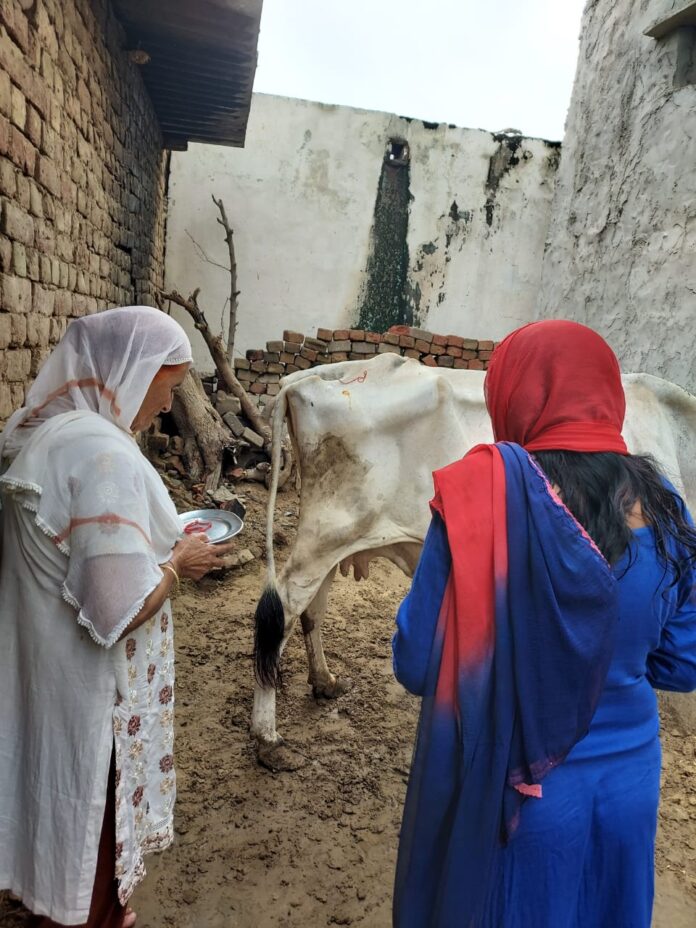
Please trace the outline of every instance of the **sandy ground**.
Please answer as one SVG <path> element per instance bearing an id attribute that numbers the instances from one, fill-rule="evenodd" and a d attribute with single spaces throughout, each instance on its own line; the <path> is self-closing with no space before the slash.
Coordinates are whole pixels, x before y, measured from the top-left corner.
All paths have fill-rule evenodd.
<path id="1" fill-rule="evenodd" d="M 353 681 L 351 692 L 336 701 L 315 702 L 307 685 L 304 649 L 299 630 L 290 643 L 285 661 L 286 689 L 279 699 L 279 730 L 306 759 L 306 765 L 293 773 L 273 774 L 257 765 L 248 730 L 251 701 L 252 614 L 263 579 L 261 516 L 265 493 L 256 487 L 246 490 L 250 507 L 245 542 L 258 559 L 220 580 L 184 586 L 175 605 L 177 652 L 177 753 L 178 770 L 177 841 L 165 854 L 148 858 L 148 877 L 134 899 L 141 928 L 315 928 L 337 925 L 389 928 L 390 902 L 399 822 L 418 710 L 417 700 L 406 694 L 391 676 L 390 643 L 394 610 L 408 583 L 391 565 L 375 564 L 370 580 L 360 584 L 339 578 L 331 593 L 325 630 L 326 652 L 333 670 Z M 692 928 L 696 921 L 696 730 L 688 731 L 677 713 L 668 712 L 664 720 L 665 770 L 657 860 L 658 886 L 654 928 Z M 278 517 L 281 538 L 291 539 L 298 500 L 288 491 L 280 496 Z M 0 926 L 17 928 L 24 920 L 17 906 L 0 897 Z"/>

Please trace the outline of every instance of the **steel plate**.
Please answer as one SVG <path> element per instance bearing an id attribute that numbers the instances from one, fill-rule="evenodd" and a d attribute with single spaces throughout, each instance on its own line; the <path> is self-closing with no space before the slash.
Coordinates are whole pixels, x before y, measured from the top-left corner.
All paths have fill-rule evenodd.
<path id="1" fill-rule="evenodd" d="M 234 513 L 217 509 L 202 509 L 187 512 L 179 515 L 183 534 L 190 534 L 194 532 L 201 532 L 207 535 L 211 543 L 218 544 L 229 540 L 241 532 L 244 527 L 244 521 Z"/>

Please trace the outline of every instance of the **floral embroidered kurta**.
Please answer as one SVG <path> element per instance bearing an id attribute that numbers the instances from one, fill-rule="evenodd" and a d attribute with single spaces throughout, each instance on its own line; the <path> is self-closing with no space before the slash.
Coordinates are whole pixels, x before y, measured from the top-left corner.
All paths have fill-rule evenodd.
<path id="1" fill-rule="evenodd" d="M 119 687 L 113 714 L 113 725 L 116 771 L 116 876 L 119 881 L 119 896 L 124 905 L 144 873 L 143 854 L 169 846 L 173 837 L 173 811 L 175 796 L 175 777 L 173 751 L 174 685 L 174 660 L 171 614 L 168 601 L 160 613 L 148 621 L 125 640 L 126 678 Z"/>

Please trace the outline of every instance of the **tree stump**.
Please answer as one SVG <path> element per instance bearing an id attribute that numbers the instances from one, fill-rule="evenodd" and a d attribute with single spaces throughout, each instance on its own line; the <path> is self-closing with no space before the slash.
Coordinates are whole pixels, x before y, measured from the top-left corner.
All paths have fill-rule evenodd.
<path id="1" fill-rule="evenodd" d="M 231 446 L 232 437 L 220 416 L 210 403 L 197 373 L 190 370 L 184 381 L 175 392 L 172 408 L 172 415 L 184 444 L 183 454 L 189 477 L 196 483 L 204 483 L 207 491 L 212 492 L 217 488 L 220 481 L 224 451 Z"/>

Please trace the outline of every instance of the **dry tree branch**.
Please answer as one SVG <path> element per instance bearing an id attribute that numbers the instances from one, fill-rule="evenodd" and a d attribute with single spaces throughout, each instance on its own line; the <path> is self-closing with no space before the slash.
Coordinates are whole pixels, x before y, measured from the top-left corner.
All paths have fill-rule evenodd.
<path id="1" fill-rule="evenodd" d="M 237 268 L 233 237 L 234 233 L 229 224 L 224 204 L 222 199 L 217 199 L 212 195 L 213 200 L 220 213 L 220 217 L 217 221 L 223 227 L 229 254 L 230 264 L 228 269 L 230 274 L 229 320 L 227 344 L 227 359 L 231 363 L 233 356 L 237 325 L 238 297 L 241 291 L 237 290 Z"/>
<path id="2" fill-rule="evenodd" d="M 229 273 L 229 268 L 211 259 L 203 248 L 188 230 L 185 230 L 185 234 L 187 235 L 203 261 L 228 273 Z"/>

